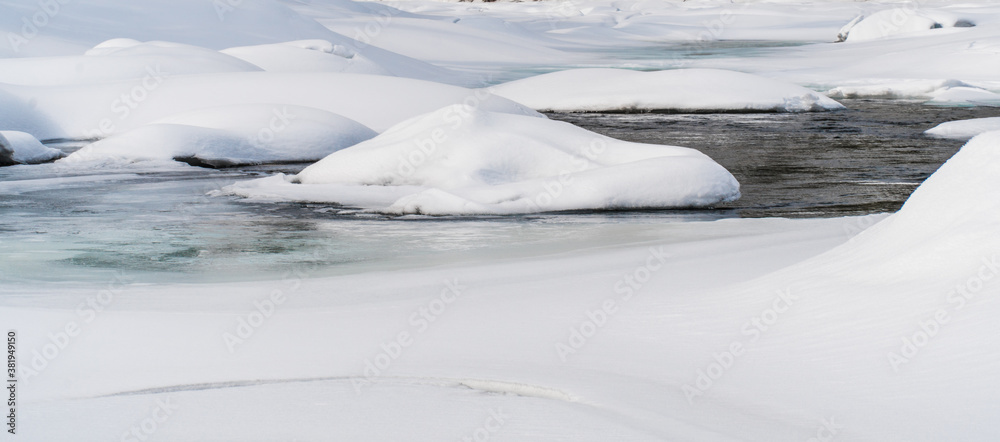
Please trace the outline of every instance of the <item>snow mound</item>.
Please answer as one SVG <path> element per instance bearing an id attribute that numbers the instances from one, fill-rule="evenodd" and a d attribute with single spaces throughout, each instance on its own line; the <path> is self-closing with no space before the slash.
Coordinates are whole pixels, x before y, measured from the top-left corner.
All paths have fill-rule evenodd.
<path id="1" fill-rule="evenodd" d="M 73 139 L 101 139 L 176 114 L 211 107 L 265 103 L 316 108 L 347 117 L 377 131 L 381 131 L 403 120 L 432 111 L 446 105 L 458 103 L 480 106 L 486 110 L 540 116 L 537 112 L 506 99 L 490 95 L 487 91 L 470 89 L 427 81 L 388 76 L 336 73 L 303 73 L 238 72 L 231 73 L 173 76 L 164 73 L 130 81 L 70 86 L 16 86 L 0 84 L 0 100 L 8 99 L 22 110 L 10 111 L 11 122 L 18 124 L 9 128 L 31 133 L 40 139 L 68 138 Z M 0 107 L 0 117 L 6 117 L 8 110 Z"/>
<path id="2" fill-rule="evenodd" d="M 278 176 L 234 185 L 226 190 L 231 194 L 255 198 L 339 203 L 393 214 L 510 214 L 573 210 L 703 207 L 739 198 L 739 184 L 729 172 L 702 153 L 689 148 L 631 143 L 602 136 L 569 124 L 545 119 L 491 112 L 455 104 L 398 124 L 378 137 L 332 154 L 293 177 Z"/>
<path id="3" fill-rule="evenodd" d="M 47 57 L 0 59 L 0 82 L 21 85 L 61 85 L 84 84 L 139 79 L 155 76 L 169 76 L 208 73 L 245 72 L 260 71 L 259 67 L 235 57 L 209 49 L 185 44 L 155 41 L 145 43 L 130 39 L 119 38 L 101 43 L 81 56 Z"/>
<path id="4" fill-rule="evenodd" d="M 271 72 L 340 72 L 382 75 L 397 75 L 392 68 L 380 65 L 344 45 L 336 45 L 328 41 L 312 39 L 275 44 L 235 47 L 219 51 L 240 59 Z"/>
<path id="5" fill-rule="evenodd" d="M 924 132 L 925 135 L 941 138 L 954 139 L 970 139 L 980 134 L 991 131 L 1000 131 L 1000 117 L 993 117 L 989 118 L 981 118 L 946 122 Z"/>
<path id="6" fill-rule="evenodd" d="M 538 110 L 576 112 L 626 111 L 731 112 L 799 112 L 844 109 L 841 104 L 819 93 L 794 84 L 733 71 L 709 69 L 691 69 L 644 72 L 620 69 L 574 69 L 540 75 L 495 86 L 493 92 Z"/>
<path id="7" fill-rule="evenodd" d="M 904 5 L 896 8 L 881 11 L 866 17 L 858 17 L 841 29 L 838 39 L 849 42 L 867 41 L 900 35 L 917 33 L 933 29 L 963 27 L 971 27 L 975 25 L 972 21 L 939 11 L 920 10 L 914 5 Z"/>
<path id="8" fill-rule="evenodd" d="M 34 137 L 28 133 L 16 131 L 0 131 L 0 166 L 7 166 L 17 164 L 36 164 L 43 163 L 55 160 L 63 156 L 62 151 L 44 146 Z"/>
<path id="9" fill-rule="evenodd" d="M 995 101 L 1000 101 L 1000 96 L 987 90 L 958 80 L 949 79 L 947 80 L 912 80 L 881 82 L 870 84 L 844 85 L 829 90 L 825 93 L 832 98 L 882 98 L 897 99 L 901 98 L 918 99 L 929 99 L 929 103 L 950 104 L 983 104 Z"/>
<path id="10" fill-rule="evenodd" d="M 1000 185 L 1000 130 L 981 134 L 972 139 L 918 188 L 899 211 L 880 223 L 864 231 L 842 250 L 831 252 L 859 270 L 883 280 L 917 275 L 928 272 L 949 274 L 978 266 L 983 258 L 994 257 L 1000 248 L 1000 235 L 995 234 L 1000 228 L 1000 201 L 993 193 Z"/>
<path id="11" fill-rule="evenodd" d="M 335 151 L 374 137 L 376 133 L 368 127 L 342 116 L 313 108 L 286 105 L 252 104 L 201 109 L 171 116 L 121 134 L 91 144 L 72 154 L 63 161 L 68 163 L 91 161 L 124 160 L 132 161 L 173 159 L 200 166 L 221 167 L 245 164 L 316 161 Z"/>
<path id="12" fill-rule="evenodd" d="M 927 104 L 950 105 L 958 105 L 962 106 L 975 105 L 1000 105 L 1000 95 L 984 89 L 975 87 L 953 87 L 938 92 L 934 94 Z"/>

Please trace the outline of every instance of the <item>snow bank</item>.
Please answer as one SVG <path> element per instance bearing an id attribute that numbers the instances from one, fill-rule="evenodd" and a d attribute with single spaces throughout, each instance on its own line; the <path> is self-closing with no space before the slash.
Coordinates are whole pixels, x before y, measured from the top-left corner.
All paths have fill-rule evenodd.
<path id="1" fill-rule="evenodd" d="M 165 42 L 151 42 L 143 43 L 129 39 L 115 39 L 100 44 L 81 56 L 45 57 L 0 59 L 0 82 L 21 85 L 44 85 L 85 84 L 143 78 L 151 73 L 163 75 L 185 75 L 203 73 L 240 72 L 260 71 L 259 67 L 234 57 L 212 50 L 190 45 Z"/>
<path id="2" fill-rule="evenodd" d="M 63 156 L 62 151 L 44 146 L 34 137 L 27 133 L 16 131 L 0 131 L 0 166 L 6 166 L 16 164 L 37 164 L 52 161 Z"/>
<path id="3" fill-rule="evenodd" d="M 253 104 L 218 107 L 198 110 L 171 116 L 89 145 L 67 157 L 63 162 L 71 163 L 88 161 L 173 159 L 204 166 L 221 167 L 245 164 L 316 161 L 335 151 L 374 137 L 377 133 L 361 124 L 339 115 L 308 107 L 280 105 Z"/>
<path id="4" fill-rule="evenodd" d="M 353 50 L 343 45 L 337 45 L 325 40 L 303 40 L 283 43 L 229 48 L 219 52 L 241 59 L 270 72 L 341 72 L 386 75 L 394 75 L 390 70 L 370 60 Z"/>
<path id="5" fill-rule="evenodd" d="M 370 44 L 371 35 L 363 30 L 377 16 L 357 14 L 361 22 L 350 34 L 367 41 L 359 41 L 327 29 L 311 18 L 298 13 L 281 2 L 270 0 L 210 1 L 200 0 L 151 1 L 138 8 L 100 0 L 74 0 L 70 6 L 48 2 L 44 9 L 38 1 L 17 0 L 8 3 L 0 19 L 0 30 L 8 44 L 0 45 L 0 57 L 76 56 L 107 40 L 121 38 L 139 41 L 169 41 L 217 50 L 227 48 L 256 45 L 268 45 L 280 42 L 320 39 L 364 53 L 365 58 L 386 71 L 399 76 L 461 84 L 468 82 L 466 78 L 448 69 L 395 53 Z M 327 5 L 352 9 L 350 1 L 336 0 Z"/>
<path id="6" fill-rule="evenodd" d="M 373 139 L 327 157 L 293 177 L 279 177 L 237 184 L 227 189 L 228 193 L 249 197 L 338 203 L 397 214 L 505 214 L 571 210 L 702 207 L 739 198 L 738 183 L 727 171 L 702 153 L 687 148 L 629 143 L 595 134 L 570 124 L 544 119 L 483 111 L 455 105 L 405 121 Z"/>
<path id="7" fill-rule="evenodd" d="M 992 131 L 1000 131 L 1000 117 L 993 117 L 989 118 L 983 118 L 946 122 L 924 132 L 925 135 L 941 138 L 956 139 L 970 139 L 982 133 Z"/>
<path id="8" fill-rule="evenodd" d="M 618 69 L 575 69 L 540 75 L 499 85 L 493 88 L 494 93 L 524 104 L 537 110 L 552 111 L 668 111 L 691 112 L 799 112 L 844 109 L 839 103 L 817 92 L 789 83 L 738 72 L 707 69 L 692 69 L 646 72 Z"/>
<path id="9" fill-rule="evenodd" d="M 509 100 L 490 95 L 486 92 L 438 83 L 388 76 L 333 73 L 290 73 L 250 72 L 173 76 L 161 71 L 133 81 L 83 85 L 49 86 L 14 86 L 0 84 L 0 100 L 7 96 L 24 111 L 12 110 L 11 121 L 0 121 L 8 128 L 31 133 L 40 139 L 64 138 L 83 139 L 101 139 L 175 114 L 211 107 L 266 103 L 275 105 L 310 107 L 345 116 L 377 131 L 381 131 L 403 120 L 455 103 L 466 103 L 488 110 L 538 116 L 536 112 Z"/>
<path id="10" fill-rule="evenodd" d="M 841 263 L 850 262 L 855 276 L 893 281 L 902 278 L 914 279 L 929 274 L 942 275 L 961 274 L 962 269 L 976 268 L 982 258 L 994 256 L 1000 248 L 1000 235 L 994 234 L 1000 227 L 1000 199 L 995 198 L 993 192 L 1000 187 L 1000 130 L 981 134 L 973 138 L 915 191 L 900 210 L 885 220 L 860 234 L 851 243 L 829 253 Z"/>
<path id="11" fill-rule="evenodd" d="M 1000 103 L 1000 94 L 996 94 L 985 89 L 958 80 L 950 79 L 948 80 L 910 80 L 839 86 L 826 92 L 828 96 L 835 98 L 893 98 L 928 99 L 928 103 L 947 104 L 980 104 L 996 102 Z"/>
<path id="12" fill-rule="evenodd" d="M 973 105 L 1000 105 L 1000 95 L 984 89 L 976 87 L 953 87 L 933 94 L 932 99 L 927 102 L 927 104 L 968 106 Z"/>
<path id="13" fill-rule="evenodd" d="M 844 40 L 848 42 L 866 41 L 900 35 L 911 34 L 933 29 L 976 26 L 971 20 L 960 18 L 951 14 L 940 11 L 918 9 L 916 5 L 907 4 L 896 8 L 877 12 L 860 20 L 856 19 L 843 28 L 840 32 L 840 36 L 845 36 Z"/>

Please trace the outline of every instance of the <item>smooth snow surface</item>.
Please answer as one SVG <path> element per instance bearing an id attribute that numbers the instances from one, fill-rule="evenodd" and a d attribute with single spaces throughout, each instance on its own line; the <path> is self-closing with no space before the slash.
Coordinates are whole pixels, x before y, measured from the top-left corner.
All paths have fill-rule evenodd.
<path id="1" fill-rule="evenodd" d="M 350 118 L 379 132 L 403 120 L 455 103 L 468 103 L 488 110 L 538 116 L 536 112 L 503 98 L 460 87 L 426 81 L 377 75 L 330 73 L 281 73 L 259 72 L 224 73 L 171 77 L 164 72 L 150 71 L 143 79 L 135 81 L 66 86 L 15 86 L 0 84 L 0 97 L 10 95 L 9 118 L 6 122 L 10 128 L 30 133 L 41 139 L 65 138 L 76 139 L 102 138 L 177 114 L 206 108 L 235 105 L 266 104 L 310 107 Z M 106 104 L 95 109 L 95 102 Z"/>
<path id="2" fill-rule="evenodd" d="M 330 155 L 289 180 L 276 177 L 234 186 L 228 192 L 242 196 L 328 202 L 399 214 L 504 214 L 572 210 L 702 207 L 739 198 L 739 183 L 723 168 L 696 149 L 629 143 L 598 135 L 574 126 L 541 118 L 495 113 L 455 105 L 403 122 L 373 139 Z"/>
<path id="3" fill-rule="evenodd" d="M 375 132 L 359 123 L 336 114 L 312 108 L 296 106 L 259 104 L 255 105 L 238 105 L 201 109 L 171 116 L 91 144 L 72 154 L 62 162 L 69 163 L 88 161 L 174 159 L 216 167 L 264 163 L 316 161 L 335 151 L 348 147 L 375 136 Z"/>
<path id="4" fill-rule="evenodd" d="M 943 138 L 962 139 L 969 139 L 984 132 L 995 131 L 1000 131 L 1000 117 L 992 117 L 948 122 L 939 124 L 939 125 L 924 132 L 926 135 Z"/>
<path id="5" fill-rule="evenodd" d="M 793 84 L 737 72 L 719 70 L 697 69 L 644 72 L 616 69 L 576 69 L 541 75 L 499 85 L 493 88 L 494 93 L 541 111 L 624 111 L 731 112 L 800 112 L 844 109 L 842 105 L 821 94 Z"/>

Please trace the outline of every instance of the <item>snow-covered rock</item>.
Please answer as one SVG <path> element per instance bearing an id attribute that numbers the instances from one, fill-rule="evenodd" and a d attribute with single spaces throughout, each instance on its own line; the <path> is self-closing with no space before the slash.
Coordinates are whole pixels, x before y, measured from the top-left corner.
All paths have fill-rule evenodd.
<path id="1" fill-rule="evenodd" d="M 25 132 L 13 131 L 0 131 L 0 166 L 7 166 L 17 164 L 36 164 L 48 162 L 55 160 L 63 156 L 63 152 L 57 149 L 46 147 L 33 136 Z"/>
<path id="2" fill-rule="evenodd" d="M 853 19 L 841 28 L 836 38 L 835 42 L 842 42 L 847 40 L 850 30 L 862 20 L 866 17 L 863 15 L 859 15 Z"/>
<path id="3" fill-rule="evenodd" d="M 492 88 L 495 94 L 508 98 L 538 110 L 580 112 L 615 111 L 737 112 L 799 112 L 843 109 L 842 105 L 819 93 L 794 84 L 739 72 L 709 69 L 691 69 L 645 72 L 621 69 L 574 69 L 535 76 L 499 85 Z"/>
<path id="4" fill-rule="evenodd" d="M 954 121 L 942 123 L 935 127 L 924 132 L 925 135 L 941 138 L 956 139 L 970 139 L 982 133 L 992 131 L 1000 131 L 1000 117 L 992 117 L 988 118 L 982 118 Z"/>
<path id="5" fill-rule="evenodd" d="M 630 143 L 602 136 L 569 124 L 545 119 L 476 110 L 459 104 L 405 121 L 373 139 L 332 154 L 293 177 L 277 177 L 233 185 L 227 192 L 248 197 L 328 202 L 400 214 L 506 214 L 572 210 L 702 207 L 739 198 L 739 185 L 730 173 L 702 153 L 688 148 Z"/>
<path id="6" fill-rule="evenodd" d="M 841 29 L 838 39 L 843 37 L 843 41 L 852 42 L 866 41 L 900 35 L 917 33 L 933 29 L 961 27 L 971 27 L 975 24 L 970 20 L 958 17 L 942 11 L 926 10 L 919 9 L 915 3 L 908 3 L 892 9 L 880 11 L 869 16 L 857 18 Z"/>
<path id="7" fill-rule="evenodd" d="M 245 164 L 316 161 L 333 152 L 374 137 L 377 133 L 361 124 L 339 115 L 317 109 L 298 106 L 259 104 L 250 104 L 201 109 L 171 116 L 91 144 L 72 154 L 63 161 L 69 163 L 92 161 L 173 159 L 204 166 L 222 167 Z"/>

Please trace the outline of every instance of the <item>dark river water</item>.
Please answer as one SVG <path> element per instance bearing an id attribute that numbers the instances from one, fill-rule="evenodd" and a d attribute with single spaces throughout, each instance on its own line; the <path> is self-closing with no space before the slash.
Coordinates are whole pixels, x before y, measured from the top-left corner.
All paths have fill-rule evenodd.
<path id="1" fill-rule="evenodd" d="M 644 114 L 550 113 L 549 118 L 568 122 L 608 136 L 629 141 L 692 147 L 704 152 L 730 171 L 741 184 L 742 199 L 718 208 L 734 210 L 742 217 L 831 217 L 896 211 L 917 186 L 958 150 L 965 142 L 925 137 L 922 132 L 942 122 L 960 119 L 1000 116 L 1000 108 L 980 107 L 941 107 L 897 100 L 855 100 L 842 100 L 848 110 L 832 112 L 788 114 Z"/>

